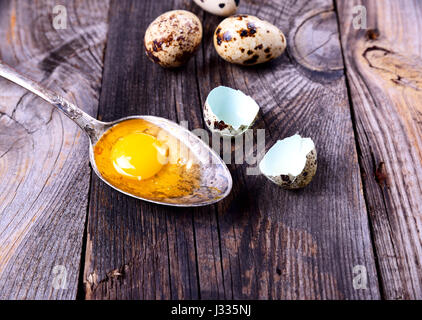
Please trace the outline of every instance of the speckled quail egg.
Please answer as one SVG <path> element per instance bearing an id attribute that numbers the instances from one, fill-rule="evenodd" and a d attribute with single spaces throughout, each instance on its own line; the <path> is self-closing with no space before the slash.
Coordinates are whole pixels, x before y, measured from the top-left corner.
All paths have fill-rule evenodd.
<path id="1" fill-rule="evenodd" d="M 214 34 L 214 45 L 218 54 L 225 60 L 229 62 L 247 66 L 263 63 L 279 57 L 284 51 L 286 47 L 286 39 L 283 33 L 275 26 L 268 22 L 251 15 L 236 15 L 227 18 L 220 23 Z"/>
<path id="2" fill-rule="evenodd" d="M 202 26 L 200 21 L 196 15 L 188 11 L 182 10 L 173 10 L 165 13 L 161 15 L 152 22 L 147 29 L 144 40 L 144 44 L 147 56 L 154 62 L 164 67 L 179 67 L 186 63 L 194 54 L 201 42 L 202 38 Z"/>
<path id="3" fill-rule="evenodd" d="M 194 2 L 204 10 L 212 14 L 220 16 L 224 16 L 226 17 L 235 14 L 236 11 L 239 4 L 239 0 L 194 0 Z"/>
<path id="4" fill-rule="evenodd" d="M 219 86 L 210 92 L 206 100 L 204 108 L 204 118 L 207 126 L 211 132 L 218 133 L 223 136 L 229 136 L 231 137 L 241 135 L 252 126 L 257 117 L 259 110 L 258 104 L 250 97 L 244 94 L 242 91 L 223 86 Z"/>
<path id="5" fill-rule="evenodd" d="M 279 141 L 265 154 L 259 165 L 260 171 L 273 182 L 287 189 L 297 189 L 302 188 L 309 184 L 316 172 L 317 166 L 317 153 L 314 143 L 311 138 L 303 138 L 298 134 Z"/>

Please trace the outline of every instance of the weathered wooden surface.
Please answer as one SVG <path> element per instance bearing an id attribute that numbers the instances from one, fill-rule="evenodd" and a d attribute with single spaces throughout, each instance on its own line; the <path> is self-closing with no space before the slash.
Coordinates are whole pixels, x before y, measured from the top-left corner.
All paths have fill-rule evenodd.
<path id="1" fill-rule="evenodd" d="M 281 190 L 261 176 L 246 175 L 247 165 L 229 165 L 234 181 L 233 193 L 218 205 L 190 210 L 151 205 L 122 195 L 108 188 L 94 176 L 89 191 L 88 141 L 74 124 L 42 101 L 0 78 L 0 299 L 28 298 L 71 299 L 77 296 L 89 299 L 134 298 L 143 299 L 251 298 L 268 299 L 399 299 L 422 298 L 421 243 L 422 175 L 421 104 L 422 62 L 420 29 L 422 5 L 419 1 L 367 0 L 335 0 L 335 9 L 331 0 L 296 1 L 292 0 L 241 1 L 239 12 L 253 14 L 272 22 L 284 31 L 288 39 L 288 50 L 281 58 L 266 65 L 244 68 L 228 64 L 216 55 L 211 39 L 214 30 L 221 19 L 205 13 L 189 1 L 111 1 L 63 1 L 68 13 L 68 30 L 55 30 L 52 26 L 54 1 L 0 0 L 0 59 L 69 98 L 94 116 L 100 99 L 99 117 L 106 121 L 133 114 L 151 114 L 189 123 L 191 129 L 204 128 L 201 109 L 209 90 L 220 84 L 240 89 L 255 98 L 263 109 L 255 129 L 265 129 L 267 149 L 277 140 L 298 132 L 315 140 L 319 155 L 319 168 L 314 181 L 304 190 L 292 192 Z M 204 23 L 204 38 L 201 49 L 186 67 L 176 70 L 165 70 L 151 63 L 144 55 L 142 44 L 145 28 L 159 13 L 176 8 L 194 11 Z M 356 30 L 353 26 L 356 5 L 365 5 L 368 16 L 368 30 Z M 53 267 L 63 265 L 67 271 L 67 289 L 53 289 Z M 367 289 L 354 289 L 355 266 L 365 266 L 368 276 Z M 83 238 L 85 217 L 88 212 L 87 239 Z M 345 77 L 343 56 L 347 67 Z"/>
<path id="2" fill-rule="evenodd" d="M 422 29 L 422 2 L 407 0 L 353 1 L 337 0 L 338 14 L 341 27 L 341 35 L 352 99 L 352 105 L 356 126 L 366 199 L 368 205 L 379 268 L 383 297 L 390 299 L 422 299 L 422 291 L 422 154 L 422 39 L 420 30 Z M 367 10 L 367 30 L 355 30 L 352 23 L 352 7 L 363 4 Z"/>
<path id="3" fill-rule="evenodd" d="M 90 173 L 88 162 L 88 141 L 77 126 L 46 103 L 5 80 L 0 80 L 0 299 L 74 299 L 77 293 L 83 234 L 87 208 Z M 9 0 L 0 2 L 0 59 L 55 91 L 64 95 L 91 114 L 96 115 L 102 70 L 102 58 L 107 29 L 108 2 L 103 0 L 93 1 L 67 1 L 67 30 L 55 30 L 52 25 L 54 1 L 43 0 L 35 2 Z M 66 289 L 55 289 L 53 285 L 54 276 L 64 275 L 62 268 L 54 269 L 55 265 L 66 267 Z"/>
<path id="4" fill-rule="evenodd" d="M 266 129 L 267 145 L 297 132 L 314 138 L 319 154 L 319 168 L 313 183 L 305 190 L 294 192 L 282 191 L 263 177 L 246 175 L 247 165 L 229 165 L 235 182 L 232 194 L 218 205 L 197 209 L 178 209 L 156 206 L 126 197 L 114 191 L 94 177 L 91 186 L 84 279 L 87 299 L 131 298 L 148 299 L 242 298 L 249 299 L 377 299 L 380 295 L 370 235 L 344 75 L 336 16 L 331 1 L 241 1 L 239 12 L 254 14 L 275 24 L 285 32 L 289 40 L 289 51 L 280 59 L 263 66 L 244 68 L 228 64 L 217 56 L 212 45 L 212 35 L 220 19 L 203 12 L 189 1 L 112 1 L 99 116 L 106 121 L 133 114 L 153 114 L 178 121 L 187 120 L 190 128 L 204 127 L 201 109 L 209 90 L 220 84 L 240 89 L 255 98 L 262 108 L 256 128 Z M 191 10 L 199 15 L 205 28 L 202 48 L 186 67 L 178 70 L 165 70 L 151 63 L 144 55 L 142 44 L 145 28 L 159 14 L 175 8 Z M 368 274 L 367 289 L 354 289 L 353 284 L 353 267 L 363 264 Z"/>

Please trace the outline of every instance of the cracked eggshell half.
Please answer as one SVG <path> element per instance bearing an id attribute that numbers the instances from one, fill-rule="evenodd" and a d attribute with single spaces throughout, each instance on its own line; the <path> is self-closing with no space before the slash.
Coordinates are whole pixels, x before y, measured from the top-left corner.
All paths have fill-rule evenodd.
<path id="1" fill-rule="evenodd" d="M 317 170 L 317 153 L 314 143 L 311 138 L 303 138 L 297 134 L 294 136 L 278 141 L 266 154 L 259 164 L 260 171 L 269 179 L 273 182 L 287 189 L 297 189 L 302 188 L 310 183 Z"/>
<path id="2" fill-rule="evenodd" d="M 236 13 L 238 5 L 239 5 L 239 0 L 194 0 L 194 2 L 204 10 L 210 13 L 215 15 L 227 17 Z"/>
<path id="3" fill-rule="evenodd" d="M 181 10 L 174 10 L 165 13 L 156 18 L 149 26 L 146 31 L 144 39 L 144 45 L 146 54 L 150 60 L 164 67 L 170 68 L 179 67 L 185 64 L 193 56 L 200 44 L 202 39 L 202 25 L 198 17 L 189 11 Z"/>
<path id="4" fill-rule="evenodd" d="M 283 33 L 275 26 L 268 22 L 251 15 L 236 15 L 227 18 L 220 23 L 214 34 L 214 45 L 217 52 L 223 59 L 231 63 L 248 66 L 264 63 L 280 56 L 285 51 L 286 45 L 286 39 Z"/>
<path id="5" fill-rule="evenodd" d="M 204 110 L 204 116 L 205 122 L 210 131 L 214 133 L 218 133 L 223 136 L 227 136 L 234 137 L 242 134 L 253 125 L 257 117 L 259 110 L 258 104 L 250 97 L 244 94 L 242 91 L 223 86 L 219 86 L 210 92 L 205 103 Z"/>

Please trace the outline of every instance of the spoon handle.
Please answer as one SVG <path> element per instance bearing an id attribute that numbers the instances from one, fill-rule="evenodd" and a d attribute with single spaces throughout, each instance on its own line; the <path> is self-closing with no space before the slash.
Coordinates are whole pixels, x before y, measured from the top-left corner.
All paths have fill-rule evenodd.
<path id="1" fill-rule="evenodd" d="M 48 102 L 57 108 L 72 120 L 87 133 L 91 140 L 96 140 L 103 126 L 103 123 L 95 119 L 62 97 L 43 87 L 36 82 L 19 73 L 9 66 L 0 60 L 0 76 L 24 88 Z"/>

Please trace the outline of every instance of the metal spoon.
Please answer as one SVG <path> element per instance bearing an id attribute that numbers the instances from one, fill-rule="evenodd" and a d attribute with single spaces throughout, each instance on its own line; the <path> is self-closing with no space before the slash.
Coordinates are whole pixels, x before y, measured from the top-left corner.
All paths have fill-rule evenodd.
<path id="1" fill-rule="evenodd" d="M 185 207 L 192 207 L 208 205 L 215 203 L 221 200 L 230 193 L 232 186 L 232 177 L 226 165 L 216 153 L 200 139 L 195 135 L 183 127 L 169 120 L 163 118 L 152 116 L 135 116 L 127 117 L 111 122 L 102 122 L 95 119 L 62 97 L 49 90 L 44 88 L 36 82 L 20 74 L 9 66 L 0 61 L 0 76 L 28 90 L 51 104 L 61 111 L 72 120 L 88 135 L 90 142 L 90 162 L 95 173 L 107 184 L 119 191 L 127 195 L 143 200 L 154 203 L 172 206 Z M 149 199 L 139 197 L 121 190 L 107 181 L 100 173 L 95 162 L 93 148 L 104 133 L 117 124 L 130 119 L 143 119 L 164 129 L 185 144 L 196 157 L 199 161 L 201 176 L 200 187 L 191 194 L 177 198 Z"/>

